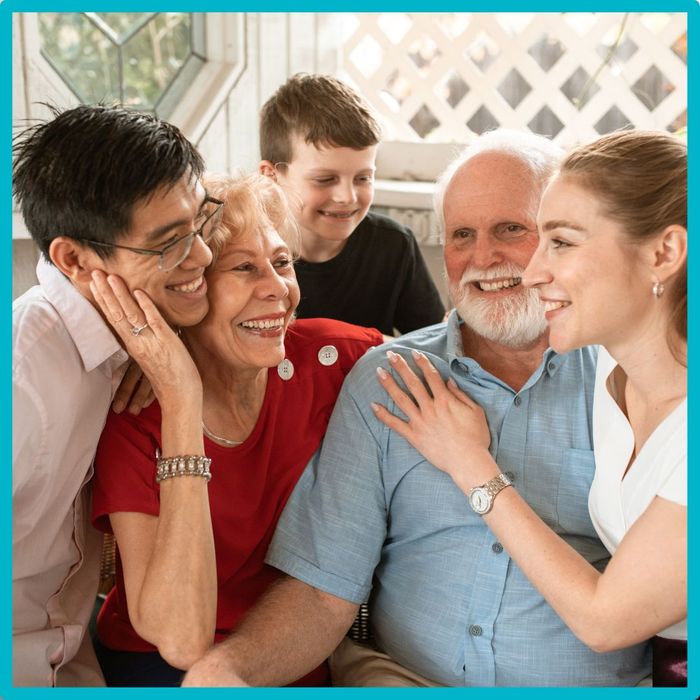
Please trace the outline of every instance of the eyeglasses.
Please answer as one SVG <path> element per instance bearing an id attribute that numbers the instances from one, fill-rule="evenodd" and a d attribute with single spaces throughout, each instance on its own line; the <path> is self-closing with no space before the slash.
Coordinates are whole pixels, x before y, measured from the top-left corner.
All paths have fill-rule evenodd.
<path id="1" fill-rule="evenodd" d="M 210 204 L 214 206 L 213 210 L 206 214 L 204 219 L 199 228 L 192 232 L 174 240 L 161 249 L 145 249 L 116 244 L 84 239 L 84 242 L 103 247 L 124 249 L 142 255 L 159 255 L 158 270 L 165 272 L 170 271 L 178 266 L 187 258 L 191 251 L 195 236 L 200 236 L 204 243 L 208 243 L 221 220 L 223 213 L 223 202 L 207 195 L 202 206 Z"/>

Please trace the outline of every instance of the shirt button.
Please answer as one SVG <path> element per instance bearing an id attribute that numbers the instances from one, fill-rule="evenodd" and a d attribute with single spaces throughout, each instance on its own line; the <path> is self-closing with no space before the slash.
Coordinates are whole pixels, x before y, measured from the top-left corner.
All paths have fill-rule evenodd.
<path id="1" fill-rule="evenodd" d="M 481 636 L 482 632 L 482 628 L 478 625 L 472 625 L 469 627 L 469 631 L 472 636 L 477 636 L 475 637 Z"/>
<path id="2" fill-rule="evenodd" d="M 294 374 L 294 367 L 292 363 L 289 359 L 285 359 L 277 366 L 277 371 L 282 380 L 286 381 L 292 378 Z"/>
<path id="3" fill-rule="evenodd" d="M 515 406 L 520 406 L 522 402 L 522 398 L 519 396 L 515 396 L 514 401 Z"/>
<path id="4" fill-rule="evenodd" d="M 556 364 L 553 362 L 549 362 L 547 366 L 548 369 L 551 373 L 556 368 Z"/>
<path id="5" fill-rule="evenodd" d="M 503 552 L 503 547 L 500 543 L 496 542 L 497 543 L 492 544 L 492 551 L 497 554 L 499 554 Z"/>
<path id="6" fill-rule="evenodd" d="M 336 347 L 332 345 L 326 345 L 321 348 L 318 353 L 318 359 L 321 364 L 325 366 L 331 366 L 337 361 L 338 357 L 338 351 Z"/>

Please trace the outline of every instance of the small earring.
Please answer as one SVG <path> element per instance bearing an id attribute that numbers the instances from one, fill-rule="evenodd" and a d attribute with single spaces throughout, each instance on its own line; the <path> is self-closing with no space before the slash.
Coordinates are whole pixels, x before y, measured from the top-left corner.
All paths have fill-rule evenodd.
<path id="1" fill-rule="evenodd" d="M 662 296 L 665 290 L 664 284 L 658 281 L 653 284 L 652 291 L 653 295 L 658 299 Z"/>

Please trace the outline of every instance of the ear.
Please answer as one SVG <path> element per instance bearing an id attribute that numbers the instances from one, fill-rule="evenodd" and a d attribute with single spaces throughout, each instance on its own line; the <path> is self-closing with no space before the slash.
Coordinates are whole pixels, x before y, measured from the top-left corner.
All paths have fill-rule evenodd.
<path id="1" fill-rule="evenodd" d="M 52 241 L 49 248 L 49 257 L 56 267 L 83 293 L 90 283 L 92 270 L 102 267 L 98 264 L 99 257 L 95 252 L 84 246 L 78 240 L 63 236 L 59 236 Z"/>
<path id="2" fill-rule="evenodd" d="M 275 181 L 277 181 L 277 172 L 274 165 L 271 161 L 267 160 L 262 160 L 259 165 L 259 173 L 265 176 L 270 177 Z"/>
<path id="3" fill-rule="evenodd" d="M 671 225 L 666 228 L 654 240 L 652 247 L 652 271 L 655 281 L 665 282 L 678 272 L 687 261 L 687 230 L 679 225 Z"/>

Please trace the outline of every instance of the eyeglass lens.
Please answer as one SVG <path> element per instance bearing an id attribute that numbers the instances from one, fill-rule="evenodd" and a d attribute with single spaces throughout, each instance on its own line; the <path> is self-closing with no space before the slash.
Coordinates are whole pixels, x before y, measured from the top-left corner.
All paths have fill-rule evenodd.
<path id="1" fill-rule="evenodd" d="M 163 272 L 172 270 L 184 261 L 188 256 L 192 248 L 195 236 L 200 235 L 206 244 L 211 237 L 222 216 L 223 210 L 222 206 L 211 203 L 207 207 L 202 214 L 204 220 L 199 229 L 181 238 L 165 249 L 161 254 L 159 262 L 159 269 Z"/>

